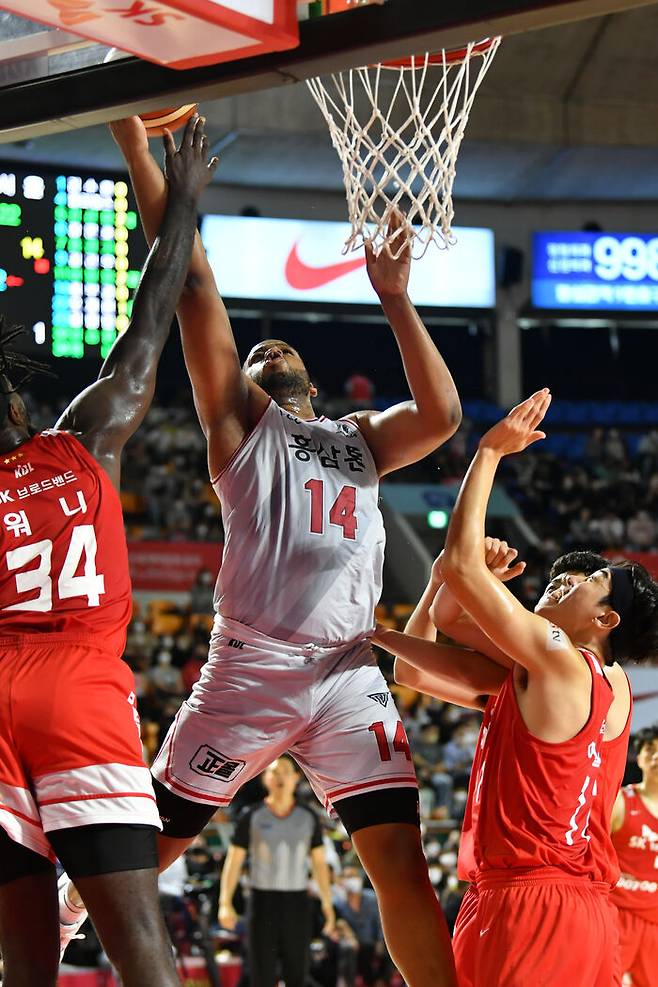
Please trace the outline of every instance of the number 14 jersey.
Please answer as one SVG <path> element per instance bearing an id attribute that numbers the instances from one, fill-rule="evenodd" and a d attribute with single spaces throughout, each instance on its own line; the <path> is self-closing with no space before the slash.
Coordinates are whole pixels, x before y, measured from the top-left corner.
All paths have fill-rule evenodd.
<path id="1" fill-rule="evenodd" d="M 0 568 L 0 636 L 40 634 L 81 638 L 93 636 L 97 647 L 120 657 L 125 645 L 126 628 L 131 615 L 131 586 L 121 506 L 118 494 L 105 471 L 72 434 L 48 429 L 0 457 L 0 526 L 2 545 Z"/>
<path id="2" fill-rule="evenodd" d="M 222 472 L 211 482 L 221 502 L 226 544 L 215 593 L 215 608 L 220 614 L 254 628 L 271 637 L 296 643 L 339 644 L 363 636 L 374 628 L 374 609 L 381 592 L 385 532 L 378 504 L 378 476 L 373 457 L 357 426 L 350 420 L 331 421 L 323 417 L 305 422 L 270 401 L 258 424 L 246 438 Z"/>

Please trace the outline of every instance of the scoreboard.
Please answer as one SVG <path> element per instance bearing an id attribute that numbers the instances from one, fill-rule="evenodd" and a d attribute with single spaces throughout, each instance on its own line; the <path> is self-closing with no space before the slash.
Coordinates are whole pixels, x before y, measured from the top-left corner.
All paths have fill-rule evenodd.
<path id="1" fill-rule="evenodd" d="M 551 231 L 534 233 L 533 244 L 532 302 L 538 308 L 555 309 L 653 312 L 658 311 L 658 237 L 653 233 L 606 233 L 579 231 Z"/>
<path id="2" fill-rule="evenodd" d="M 19 345 L 32 353 L 62 358 L 105 357 L 116 338 L 129 324 L 133 297 L 147 252 L 131 190 L 123 177 L 69 169 L 47 170 L 39 167 L 15 168 L 11 163 L 0 164 L 0 311 L 10 322 L 25 325 L 29 335 Z"/>

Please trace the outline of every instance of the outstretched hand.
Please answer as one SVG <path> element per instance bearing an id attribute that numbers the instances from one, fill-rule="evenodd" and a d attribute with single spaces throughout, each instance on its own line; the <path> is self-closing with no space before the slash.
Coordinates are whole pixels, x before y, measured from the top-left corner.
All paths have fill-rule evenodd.
<path id="1" fill-rule="evenodd" d="M 168 181 L 171 194 L 196 201 L 213 176 L 218 164 L 218 158 L 214 157 L 208 162 L 208 140 L 205 134 L 205 120 L 196 114 L 187 123 L 178 150 L 170 132 L 165 130 L 163 138 L 166 158 L 165 165 L 165 175 Z"/>
<path id="2" fill-rule="evenodd" d="M 400 231 L 391 244 L 385 243 L 377 255 L 371 241 L 365 241 L 366 264 L 369 278 L 374 289 L 380 298 L 384 296 L 400 296 L 407 293 L 411 260 L 411 247 L 408 243 L 402 248 L 398 256 L 394 257 L 400 249 L 400 245 L 405 235 L 407 222 L 403 214 L 397 208 L 391 215 L 387 232 L 389 237 L 397 231 Z"/>
<path id="3" fill-rule="evenodd" d="M 480 449 L 490 449 L 503 456 L 523 451 L 532 444 L 546 437 L 545 433 L 537 428 L 546 414 L 551 401 L 551 393 L 547 387 L 534 394 L 511 410 L 508 415 L 491 428 L 481 439 L 479 445 Z"/>

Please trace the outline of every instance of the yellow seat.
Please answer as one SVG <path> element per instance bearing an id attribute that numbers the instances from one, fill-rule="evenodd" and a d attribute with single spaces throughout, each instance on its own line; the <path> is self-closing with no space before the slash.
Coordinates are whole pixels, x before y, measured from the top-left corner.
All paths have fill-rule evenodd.
<path id="1" fill-rule="evenodd" d="M 159 614 L 153 618 L 151 624 L 151 630 L 155 635 L 160 636 L 175 634 L 182 630 L 184 622 L 183 617 L 177 614 Z"/>

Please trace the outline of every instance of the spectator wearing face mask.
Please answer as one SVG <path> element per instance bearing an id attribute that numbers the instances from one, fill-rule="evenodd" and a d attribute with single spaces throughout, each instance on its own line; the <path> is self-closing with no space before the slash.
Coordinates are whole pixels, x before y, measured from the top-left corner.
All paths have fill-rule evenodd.
<path id="1" fill-rule="evenodd" d="M 372 889 L 364 888 L 363 872 L 359 867 L 350 866 L 345 868 L 339 884 L 339 897 L 335 905 L 336 914 L 350 928 L 359 944 L 356 959 L 356 973 L 362 978 L 364 985 L 372 985 L 379 979 L 386 981 L 393 968 L 385 947 L 375 893 Z"/>
<path id="2" fill-rule="evenodd" d="M 443 746 L 442 757 L 444 768 L 453 777 L 454 785 L 467 784 L 478 738 L 478 725 L 476 720 L 470 718 L 457 725 L 450 740 Z"/>
<path id="3" fill-rule="evenodd" d="M 178 695 L 182 694 L 182 680 L 180 670 L 176 668 L 172 665 L 172 655 L 169 650 L 163 649 L 158 652 L 156 656 L 156 665 L 149 670 L 148 677 L 153 687 L 158 693 L 166 695 Z"/>

